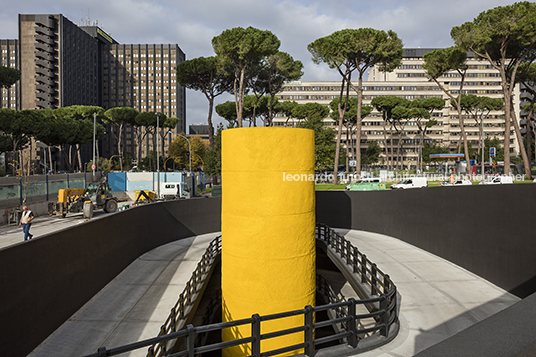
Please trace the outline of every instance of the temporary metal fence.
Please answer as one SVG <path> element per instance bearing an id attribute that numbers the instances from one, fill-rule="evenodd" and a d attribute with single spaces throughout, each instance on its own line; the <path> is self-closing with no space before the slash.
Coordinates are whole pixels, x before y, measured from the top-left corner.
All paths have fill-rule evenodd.
<path id="1" fill-rule="evenodd" d="M 391 326 L 398 321 L 396 313 L 397 309 L 396 287 L 388 276 L 382 272 L 346 239 L 326 225 L 318 224 L 315 237 L 324 243 L 348 265 L 363 284 L 369 287 L 371 298 L 361 300 L 349 299 L 345 301 L 314 307 L 309 305 L 303 309 L 262 316 L 255 314 L 250 318 L 195 327 L 190 324 L 181 329 L 181 325 L 186 320 L 203 283 L 221 251 L 221 235 L 211 242 L 187 285 L 163 326 L 158 337 L 111 349 L 99 348 L 98 352 L 87 357 L 112 356 L 150 346 L 147 356 L 190 357 L 235 346 L 246 345 L 251 357 L 270 356 L 301 349 L 306 356 L 312 356 L 315 347 L 332 341 L 343 341 L 353 348 L 357 348 L 360 337 L 377 332 L 388 339 Z M 199 335 L 211 332 L 221 333 L 222 329 L 250 325 L 251 336 L 202 346 L 196 346 Z M 286 318 L 298 315 L 303 315 L 303 325 L 274 332 L 261 334 L 261 322 Z M 296 333 L 303 333 L 303 342 L 274 350 L 261 352 L 261 341 Z M 327 326 L 337 326 L 333 335 L 315 338 L 314 330 Z M 171 345 L 178 339 L 184 339 L 183 350 L 168 354 Z M 334 317 L 324 321 L 315 322 L 315 313 L 330 311 Z M 362 319 L 372 319 L 376 322 L 369 328 L 360 328 Z M 370 313 L 357 314 L 358 305 L 365 305 Z"/>

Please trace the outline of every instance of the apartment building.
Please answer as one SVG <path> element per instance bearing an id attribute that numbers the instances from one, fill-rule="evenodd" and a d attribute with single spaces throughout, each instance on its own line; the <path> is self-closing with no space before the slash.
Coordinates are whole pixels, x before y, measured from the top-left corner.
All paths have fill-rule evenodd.
<path id="1" fill-rule="evenodd" d="M 451 153 L 457 152 L 460 144 L 461 130 L 456 108 L 450 105 L 450 99 L 439 87 L 436 83 L 428 79 L 422 67 L 424 54 L 434 49 L 406 49 L 401 65 L 392 72 L 386 73 L 379 71 L 377 67 L 369 69 L 367 80 L 363 82 L 363 91 L 364 105 L 369 105 L 372 99 L 379 96 L 397 96 L 411 100 L 422 98 L 442 98 L 446 100 L 446 106 L 441 110 L 433 112 L 432 116 L 438 123 L 428 129 L 424 138 L 424 143 L 436 143 L 448 147 Z M 311 82 L 295 81 L 286 83 L 278 96 L 279 101 L 295 101 L 300 104 L 315 102 L 327 105 L 340 94 L 341 81 L 319 82 Z M 467 61 L 468 69 L 462 93 L 499 98 L 503 98 L 500 75 L 487 61 L 483 61 L 471 56 Z M 386 149 L 385 144 L 390 134 L 389 127 L 385 126 L 381 113 L 374 110 L 362 122 L 360 148 L 365 149 L 370 141 L 376 141 L 382 149 L 379 164 L 390 164 L 390 144 Z M 400 162 L 416 165 L 420 156 L 420 133 L 416 121 L 409 120 L 401 131 Z M 486 137 L 504 139 L 504 110 L 490 112 L 486 118 L 483 129 Z M 467 137 L 474 148 L 478 148 L 480 140 L 480 129 L 473 117 L 464 113 L 464 125 Z M 439 80 L 455 97 L 460 94 L 461 76 L 455 71 L 448 73 Z M 296 119 L 279 116 L 273 119 L 276 126 L 295 125 Z M 512 129 L 510 134 L 511 154 L 519 154 L 519 145 Z M 515 117 L 519 119 L 519 91 L 517 87 L 514 94 Z M 346 129 L 342 137 L 343 145 L 350 144 L 356 147 L 355 135 L 350 136 L 353 143 L 346 139 Z M 325 118 L 326 124 L 336 126 L 336 122 L 329 118 Z M 395 141 L 394 153 L 397 154 L 398 141 Z M 358 97 L 354 91 L 351 96 Z"/>
<path id="2" fill-rule="evenodd" d="M 164 137 L 166 150 L 177 133 L 186 131 L 185 89 L 177 84 L 175 71 L 177 64 L 185 60 L 185 54 L 177 44 L 120 44 L 94 23 L 87 22 L 76 25 L 61 14 L 19 14 L 19 40 L 0 40 L 1 64 L 21 69 L 21 80 L 9 89 L 3 89 L 0 101 L 0 108 L 29 109 L 56 108 L 74 105 L 95 105 L 106 109 L 125 106 L 133 107 L 141 112 L 155 111 L 180 119 L 179 124 Z M 123 139 L 125 150 L 122 155 L 136 157 L 137 145 L 142 145 L 142 156 L 154 148 L 152 134 L 146 135 L 143 143 L 137 143 L 131 128 L 126 128 Z M 99 155 L 105 157 L 117 156 L 117 141 L 108 125 L 106 137 L 98 143 Z M 92 149 L 90 144 L 82 149 L 83 163 L 91 160 Z M 31 160 L 40 160 L 34 154 Z"/>

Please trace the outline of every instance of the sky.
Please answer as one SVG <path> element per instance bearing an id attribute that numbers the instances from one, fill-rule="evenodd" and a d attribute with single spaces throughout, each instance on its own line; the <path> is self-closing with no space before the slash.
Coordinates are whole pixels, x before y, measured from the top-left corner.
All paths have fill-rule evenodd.
<path id="1" fill-rule="evenodd" d="M 56 0 L 52 1 L 32 0 L 0 0 L 0 39 L 16 39 L 18 35 L 18 14 L 62 14 L 75 24 L 86 22 L 95 23 L 121 44 L 178 44 L 188 59 L 215 55 L 210 41 L 227 29 L 250 26 L 274 33 L 281 41 L 280 51 L 288 52 L 295 60 L 300 60 L 304 65 L 303 81 L 339 81 L 338 74 L 326 66 L 313 63 L 306 46 L 317 39 L 342 29 L 373 28 L 386 31 L 394 30 L 402 40 L 405 48 L 442 48 L 454 45 L 449 33 L 453 27 L 471 21 L 482 12 L 495 7 L 513 4 L 517 1 L 481 0 L 374 0 L 334 0 L 328 1 L 282 0 L 199 0 L 195 1 L 175 0 L 91 0 Z M 208 102 L 202 93 L 187 90 L 187 125 L 195 123 L 206 123 Z M 216 104 L 233 99 L 226 94 L 217 98 Z M 214 113 L 216 122 L 223 121 Z"/>

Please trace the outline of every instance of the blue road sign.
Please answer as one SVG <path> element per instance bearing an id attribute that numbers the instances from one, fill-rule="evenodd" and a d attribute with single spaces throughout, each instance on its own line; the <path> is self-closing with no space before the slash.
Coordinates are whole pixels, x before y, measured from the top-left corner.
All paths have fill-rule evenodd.
<path id="1" fill-rule="evenodd" d="M 495 147 L 491 147 L 489 148 L 490 152 L 490 157 L 496 157 L 496 149 Z"/>

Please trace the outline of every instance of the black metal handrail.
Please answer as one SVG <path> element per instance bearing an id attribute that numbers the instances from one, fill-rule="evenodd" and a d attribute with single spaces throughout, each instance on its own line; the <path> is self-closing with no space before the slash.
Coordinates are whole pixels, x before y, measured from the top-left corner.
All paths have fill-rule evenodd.
<path id="1" fill-rule="evenodd" d="M 193 357 L 197 354 L 220 350 L 230 347 L 248 344 L 252 357 L 269 356 L 291 351 L 303 349 L 305 356 L 312 356 L 314 347 L 335 340 L 346 340 L 351 347 L 356 348 L 360 337 L 371 332 L 379 332 L 380 336 L 389 337 L 390 327 L 398 320 L 396 313 L 397 309 L 396 288 L 391 279 L 346 239 L 326 225 L 317 224 L 316 237 L 339 255 L 359 276 L 363 284 L 370 285 L 371 298 L 360 300 L 350 299 L 331 304 L 313 307 L 309 305 L 303 309 L 262 316 L 255 314 L 250 318 L 195 327 L 190 324 L 180 331 L 175 331 L 185 317 L 199 286 L 221 251 L 221 236 L 211 242 L 182 294 L 162 328 L 158 337 L 111 349 L 99 348 L 97 353 L 85 357 L 111 356 L 141 348 L 151 346 L 148 356 Z M 251 336 L 230 341 L 195 347 L 196 335 L 250 324 Z M 269 333 L 261 334 L 261 322 L 279 319 L 303 314 L 304 321 L 303 325 Z M 261 353 L 261 341 L 268 339 L 302 332 L 304 335 L 304 342 Z M 342 327 L 338 333 L 315 339 L 313 330 L 335 324 Z M 167 356 L 168 343 L 184 337 L 185 349 Z M 335 318 L 315 323 L 314 313 L 335 309 Z M 359 320 L 372 317 L 376 322 L 374 326 L 367 328 L 358 328 Z M 374 310 L 364 314 L 357 314 L 357 305 L 377 306 Z"/>
<path id="2" fill-rule="evenodd" d="M 210 242 L 208 247 L 203 255 L 191 277 L 187 283 L 183 292 L 180 294 L 177 302 L 173 307 L 169 316 L 160 329 L 158 336 L 163 336 L 172 333 L 185 327 L 184 324 L 188 315 L 188 310 L 193 306 L 193 297 L 200 291 L 200 285 L 207 276 L 208 272 L 212 267 L 217 258 L 221 253 L 221 235 Z M 147 357 L 161 356 L 167 353 L 168 345 L 173 340 L 166 340 L 153 345 L 149 349 Z"/>

